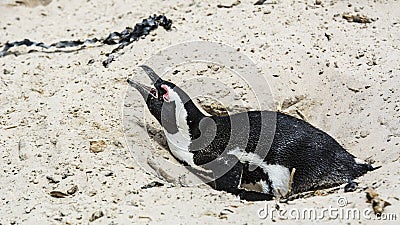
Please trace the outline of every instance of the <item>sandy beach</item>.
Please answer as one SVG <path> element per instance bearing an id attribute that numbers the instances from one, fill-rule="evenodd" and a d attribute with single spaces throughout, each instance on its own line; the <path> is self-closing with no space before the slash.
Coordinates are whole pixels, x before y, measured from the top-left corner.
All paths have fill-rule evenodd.
<path id="1" fill-rule="evenodd" d="M 160 27 L 121 50 L 114 61 L 106 69 L 102 63 L 116 46 L 93 44 L 83 48 L 49 49 L 21 46 L 12 48 L 6 56 L 0 58 L 0 157 L 1 176 L 0 183 L 0 224 L 279 224 L 399 224 L 400 215 L 400 1 L 311 1 L 266 1 L 260 5 L 254 5 L 255 0 L 153 1 L 114 0 L 106 1 L 63 1 L 5 0 L 0 3 L 0 49 L 8 42 L 28 39 L 49 44 L 63 40 L 83 40 L 96 37 L 106 37 L 109 33 L 131 27 L 154 14 L 163 15 L 172 20 L 172 27 L 168 31 Z M 361 159 L 382 167 L 357 179 L 358 190 L 344 194 L 343 187 L 332 193 L 321 191 L 310 196 L 282 203 L 276 201 L 260 202 L 241 201 L 234 195 L 214 190 L 206 185 L 188 185 L 178 180 L 178 175 L 164 170 L 172 176 L 171 180 L 156 175 L 147 162 L 148 157 L 161 166 L 160 160 L 177 163 L 167 149 L 159 126 L 144 108 L 142 97 L 126 83 L 128 76 L 149 82 L 138 66 L 150 61 L 154 66 L 159 66 L 153 57 L 171 47 L 193 41 L 222 43 L 250 59 L 260 73 L 270 98 L 261 100 L 252 94 L 252 87 L 236 74 L 241 69 L 214 65 L 208 62 L 179 65 L 167 71 L 159 71 L 160 75 L 181 86 L 205 108 L 212 109 L 218 101 L 234 111 L 257 109 L 257 101 L 262 101 L 264 109 L 277 110 L 303 119 L 331 135 L 351 153 Z M 346 212 L 353 209 L 360 213 L 358 218 L 350 218 L 344 215 L 334 217 L 302 218 L 300 214 L 311 207 L 318 214 L 331 207 Z M 376 217 L 371 202 L 367 202 L 366 190 L 374 189 L 381 199 L 389 203 L 380 219 Z M 208 89 L 197 84 L 208 79 L 221 84 L 203 99 L 200 94 Z M 238 97 L 230 99 L 229 90 L 235 92 Z M 154 181 L 155 187 L 142 188 Z M 278 215 L 277 207 L 287 214 Z M 134 152 L 145 152 L 139 158 Z"/>

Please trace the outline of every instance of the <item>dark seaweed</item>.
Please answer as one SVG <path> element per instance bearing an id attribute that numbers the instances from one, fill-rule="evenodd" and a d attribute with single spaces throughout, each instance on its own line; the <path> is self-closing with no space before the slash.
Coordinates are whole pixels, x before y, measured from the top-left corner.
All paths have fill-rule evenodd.
<path id="1" fill-rule="evenodd" d="M 6 43 L 3 48 L 0 52 L 0 57 L 8 55 L 11 48 L 24 45 L 27 46 L 35 46 L 40 47 L 45 49 L 56 48 L 68 48 L 73 47 L 82 46 L 86 44 L 92 44 L 99 43 L 107 45 L 114 45 L 118 44 L 118 46 L 105 56 L 109 57 L 103 62 L 103 66 L 106 67 L 113 61 L 116 59 L 114 53 L 116 53 L 133 42 L 139 40 L 140 36 L 141 37 L 147 36 L 151 31 L 156 29 L 160 26 L 167 30 L 171 30 L 172 21 L 168 19 L 163 15 L 153 15 L 139 23 L 136 24 L 134 28 L 127 27 L 126 29 L 121 32 L 113 32 L 109 34 L 106 38 L 97 38 L 87 39 L 83 41 L 79 40 L 67 41 L 61 41 L 48 45 L 41 42 L 40 43 L 25 39 L 21 41 L 9 42 Z"/>

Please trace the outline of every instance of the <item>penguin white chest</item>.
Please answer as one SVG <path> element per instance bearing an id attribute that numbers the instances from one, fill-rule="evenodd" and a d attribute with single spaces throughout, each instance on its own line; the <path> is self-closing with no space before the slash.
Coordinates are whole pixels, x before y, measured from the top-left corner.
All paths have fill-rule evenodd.
<path id="1" fill-rule="evenodd" d="M 166 135 L 169 148 L 171 152 L 174 156 L 175 157 L 180 160 L 183 161 L 192 166 L 195 166 L 193 159 L 193 153 L 189 152 L 190 139 L 188 139 L 181 134 L 183 133 L 180 132 L 173 134 L 168 133 L 165 129 L 164 131 Z"/>
<path id="2" fill-rule="evenodd" d="M 175 116 L 176 121 L 176 125 L 178 132 L 173 134 L 169 133 L 164 128 L 164 133 L 166 134 L 168 145 L 172 154 L 178 159 L 185 162 L 191 166 L 195 166 L 193 159 L 194 154 L 189 151 L 189 147 L 191 143 L 189 128 L 187 121 L 187 117 L 188 115 L 183 102 L 178 94 L 172 89 L 166 88 L 168 91 L 168 97 L 169 101 L 175 101 L 175 114 L 170 116 Z"/>

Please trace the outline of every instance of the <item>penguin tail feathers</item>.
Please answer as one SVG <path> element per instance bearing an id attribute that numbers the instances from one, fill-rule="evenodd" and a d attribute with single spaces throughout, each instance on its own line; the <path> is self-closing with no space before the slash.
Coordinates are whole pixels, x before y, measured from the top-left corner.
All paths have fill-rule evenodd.
<path id="1" fill-rule="evenodd" d="M 365 173 L 371 171 L 373 171 L 382 167 L 383 166 L 376 166 L 372 164 L 366 163 L 357 163 L 357 167 L 358 165 L 359 167 L 362 171 L 365 171 Z"/>
<path id="2" fill-rule="evenodd" d="M 376 166 L 365 161 L 361 159 L 355 158 L 354 157 L 354 161 L 359 169 L 362 171 L 365 171 L 365 173 L 369 171 L 373 171 L 382 167 L 383 166 Z"/>
<path id="3" fill-rule="evenodd" d="M 373 171 L 382 167 L 383 166 L 375 166 L 371 164 L 368 165 L 370 166 L 368 171 Z"/>
<path id="4" fill-rule="evenodd" d="M 377 169 L 381 168 L 381 166 L 376 166 L 372 164 L 368 163 L 363 160 L 362 160 L 355 158 L 356 166 L 358 171 L 364 174 L 365 173 L 370 172 L 368 171 L 373 171 Z"/>

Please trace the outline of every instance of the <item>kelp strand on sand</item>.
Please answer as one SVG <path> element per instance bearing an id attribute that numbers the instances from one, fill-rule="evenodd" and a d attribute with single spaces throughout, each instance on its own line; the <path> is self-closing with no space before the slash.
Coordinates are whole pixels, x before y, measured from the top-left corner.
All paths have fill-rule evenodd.
<path id="1" fill-rule="evenodd" d="M 0 57 L 10 54 L 9 50 L 14 47 L 25 45 L 26 46 L 33 46 L 40 47 L 45 49 L 58 48 L 58 49 L 65 48 L 77 47 L 79 46 L 84 47 L 84 45 L 91 44 L 99 43 L 107 45 L 119 45 L 109 53 L 106 53 L 107 59 L 103 61 L 103 66 L 107 67 L 115 58 L 114 52 L 115 53 L 122 49 L 133 42 L 139 40 L 140 36 L 141 37 L 147 36 L 151 31 L 156 29 L 160 26 L 167 30 L 170 30 L 172 23 L 172 21 L 163 15 L 153 15 L 139 23 L 134 26 L 134 28 L 128 27 L 121 32 L 113 32 L 109 34 L 106 38 L 97 38 L 87 39 L 83 41 L 79 40 L 65 41 L 60 41 L 49 45 L 41 42 L 35 42 L 28 39 L 25 39 L 21 41 L 9 42 L 6 43 L 3 48 L 0 52 Z"/>

